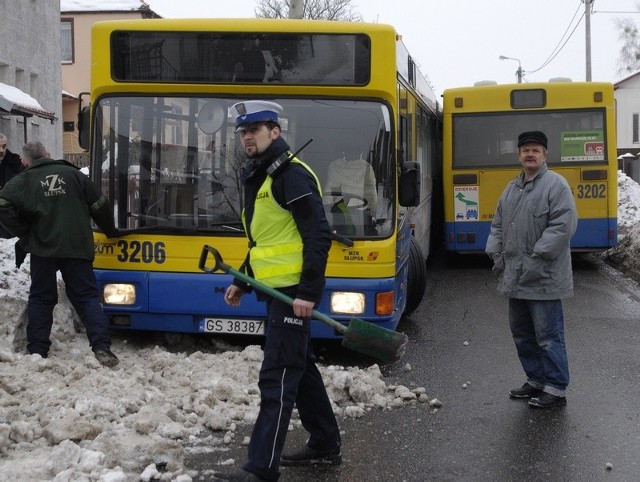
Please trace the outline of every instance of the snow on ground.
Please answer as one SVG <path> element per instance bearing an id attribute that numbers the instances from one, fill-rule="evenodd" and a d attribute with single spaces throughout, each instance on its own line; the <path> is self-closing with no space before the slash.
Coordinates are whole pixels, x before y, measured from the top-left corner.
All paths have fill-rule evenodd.
<path id="1" fill-rule="evenodd" d="M 80 323 L 59 285 L 60 302 L 56 309 L 49 359 L 25 354 L 24 328 L 26 320 L 25 310 L 29 284 L 29 260 L 19 269 L 14 268 L 14 240 L 0 240 L 0 302 L 3 308 L 0 318 L 0 481 L 87 481 L 120 482 L 135 480 L 191 481 L 197 474 L 184 468 L 183 461 L 187 452 L 223 450 L 231 444 L 246 444 L 234 436 L 240 424 L 252 424 L 257 415 L 259 400 L 257 377 L 263 351 L 257 346 L 237 347 L 196 337 L 147 333 L 114 336 L 113 350 L 122 362 L 114 369 L 102 367 L 93 356 Z M 377 364 L 366 368 L 320 365 L 337 417 L 362 417 L 370 410 L 389 410 L 409 404 L 422 404 L 426 410 L 437 410 L 438 401 L 427 396 L 426 389 L 387 384 Z M 625 270 L 640 272 L 640 185 L 619 172 L 619 245 L 605 254 Z M 292 428 L 299 429 L 299 420 L 294 419 Z"/>
<path id="2" fill-rule="evenodd" d="M 226 445 L 246 443 L 235 439 L 235 430 L 241 424 L 252 424 L 257 416 L 259 397 L 257 380 L 262 354 L 260 346 L 236 347 L 208 338 L 146 333 L 114 335 L 112 350 L 121 358 L 116 369 L 103 368 L 94 358 L 81 325 L 64 294 L 63 284 L 59 285 L 60 304 L 55 308 L 51 350 L 47 359 L 25 353 L 26 302 L 29 284 L 29 260 L 18 270 L 14 264 L 14 240 L 0 240 L 0 302 L 3 308 L 0 318 L 0 481 L 92 481 L 121 482 L 133 480 L 170 480 L 186 482 L 198 475 L 182 466 L 186 451 L 224 450 Z M 386 385 L 378 365 L 365 368 L 332 366 L 320 366 L 337 417 L 360 417 L 373 409 L 388 410 L 408 404 L 420 404 L 427 411 L 437 410 L 438 401 L 428 399 L 425 388 Z M 292 423 L 292 429 L 301 427 L 297 417 Z"/>

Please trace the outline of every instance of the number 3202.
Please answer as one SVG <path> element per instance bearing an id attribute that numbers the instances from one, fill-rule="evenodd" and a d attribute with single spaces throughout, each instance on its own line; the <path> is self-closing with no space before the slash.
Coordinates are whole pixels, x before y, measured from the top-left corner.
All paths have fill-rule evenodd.
<path id="1" fill-rule="evenodd" d="M 165 246 L 163 242 L 159 242 L 153 243 L 149 241 L 142 241 L 135 240 L 129 242 L 125 240 L 120 240 L 116 243 L 119 250 L 117 257 L 118 261 L 122 262 L 139 263 L 156 263 L 161 264 L 165 262 L 166 256 Z"/>
<path id="2" fill-rule="evenodd" d="M 577 197 L 580 199 L 599 199 L 606 198 L 606 184 L 578 184 L 577 189 Z"/>

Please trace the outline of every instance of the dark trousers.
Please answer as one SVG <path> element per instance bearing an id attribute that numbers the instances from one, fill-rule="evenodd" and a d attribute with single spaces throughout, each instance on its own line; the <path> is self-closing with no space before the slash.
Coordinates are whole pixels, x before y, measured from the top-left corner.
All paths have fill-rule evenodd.
<path id="1" fill-rule="evenodd" d="M 67 295 L 84 326 L 91 346 L 93 350 L 110 348 L 111 343 L 108 334 L 108 320 L 102 309 L 101 300 L 99 295 L 91 261 L 73 258 L 51 258 L 38 256 L 31 253 L 31 284 L 28 302 L 27 349 L 29 353 L 37 353 L 46 357 L 51 344 L 50 337 L 53 321 L 53 310 L 58 301 L 57 284 L 57 270 L 61 272 Z"/>
<path id="2" fill-rule="evenodd" d="M 268 480 L 277 480 L 279 476 L 279 465 L 294 404 L 297 406 L 303 427 L 311 434 L 307 446 L 318 450 L 335 448 L 341 445 L 339 428 L 310 344 L 310 319 L 295 318 L 292 307 L 278 300 L 273 300 L 268 303 L 268 319 L 264 350 L 264 357 L 259 376 L 259 385 L 261 396 L 260 410 L 252 434 L 248 449 L 248 460 L 244 468 Z"/>

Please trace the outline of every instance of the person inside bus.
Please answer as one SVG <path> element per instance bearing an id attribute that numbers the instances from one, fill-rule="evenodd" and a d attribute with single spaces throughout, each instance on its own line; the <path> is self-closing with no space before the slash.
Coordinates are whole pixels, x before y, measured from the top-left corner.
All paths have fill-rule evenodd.
<path id="1" fill-rule="evenodd" d="M 569 382 L 569 372 L 565 341 L 562 299 L 573 296 L 573 286 L 570 241 L 577 227 L 577 212 L 572 192 L 566 180 L 560 175 L 547 168 L 547 136 L 541 131 L 529 131 L 518 135 L 518 158 L 523 168 L 522 172 L 507 185 L 499 200 L 486 245 L 486 252 L 494 261 L 493 271 L 498 275 L 498 291 L 509 299 L 509 323 L 516 349 L 527 380 L 522 387 L 510 390 L 510 397 L 516 399 L 528 399 L 529 406 L 536 408 L 554 408 L 566 405 L 565 393 Z"/>
<path id="2" fill-rule="evenodd" d="M 108 320 L 103 311 L 93 269 L 94 243 L 91 222 L 92 218 L 108 237 L 119 235 L 107 199 L 84 173 L 64 160 L 53 160 L 42 143 L 34 140 L 23 145 L 22 156 L 27 166 L 26 170 L 9 181 L 0 191 L 0 222 L 11 234 L 20 238 L 20 242 L 31 255 L 30 275 L 31 279 L 27 308 L 27 352 L 47 358 L 51 344 L 50 337 L 53 321 L 53 312 L 58 300 L 57 285 L 57 272 L 61 271 L 67 295 L 83 324 L 92 349 L 97 360 L 104 366 L 113 367 L 120 361 L 111 350 L 111 342 L 108 332 Z"/>
<path id="3" fill-rule="evenodd" d="M 366 234 L 373 234 L 374 228 L 373 217 L 377 211 L 377 192 L 375 175 L 373 168 L 361 155 L 349 157 L 343 155 L 331 162 L 328 168 L 328 175 L 325 187 L 325 200 L 329 205 L 333 220 L 332 224 L 335 230 L 340 224 L 343 228 L 343 234 L 353 235 L 359 232 Z M 342 219 L 342 224 L 336 221 Z"/>
<path id="4" fill-rule="evenodd" d="M 239 53 L 237 61 L 234 67 L 232 82 L 263 82 L 267 71 L 267 65 L 262 51 L 259 46 L 259 40 L 255 39 L 247 38 L 243 40 L 242 49 Z"/>
<path id="5" fill-rule="evenodd" d="M 318 178 L 308 165 L 290 155 L 288 144 L 281 135 L 279 116 L 283 107 L 273 102 L 252 100 L 234 104 L 231 110 L 236 119 L 236 128 L 249 163 L 241 173 L 244 190 L 244 206 L 243 217 L 250 244 L 249 253 L 241 269 L 263 284 L 280 291 L 292 299 L 292 305 L 259 293 L 258 298 L 266 302 L 267 312 L 263 360 L 258 381 L 261 397 L 260 409 L 248 447 L 248 460 L 242 470 L 220 476 L 220 480 L 278 480 L 280 465 L 341 464 L 341 440 L 339 428 L 310 343 L 311 314 L 314 307 L 322 298 L 325 284 L 325 272 L 331 241 L 330 227 L 325 217 Z M 294 404 L 297 408 L 302 425 L 311 435 L 302 450 L 282 454 Z M 225 292 L 225 302 L 231 306 L 239 306 L 241 297 L 252 289 L 240 280 L 235 279 Z"/>

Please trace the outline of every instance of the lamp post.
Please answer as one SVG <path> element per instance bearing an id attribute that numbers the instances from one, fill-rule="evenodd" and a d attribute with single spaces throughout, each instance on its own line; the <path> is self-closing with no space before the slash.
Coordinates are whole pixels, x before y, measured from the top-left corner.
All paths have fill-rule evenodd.
<path id="1" fill-rule="evenodd" d="M 502 55 L 500 55 L 498 60 L 514 60 L 518 62 L 518 68 L 516 72 L 517 80 L 518 78 L 518 83 L 522 83 L 522 79 L 524 74 L 521 64 L 520 60 L 516 58 L 513 58 Z"/>

